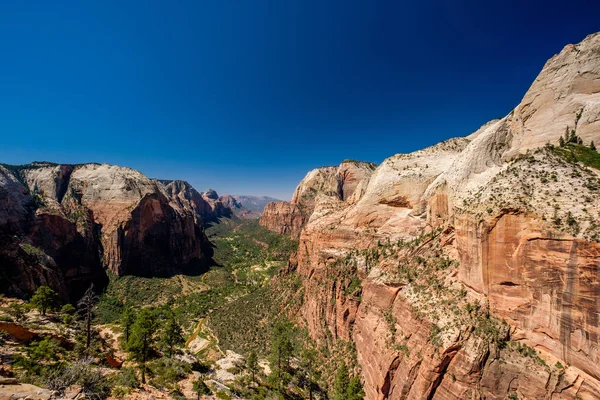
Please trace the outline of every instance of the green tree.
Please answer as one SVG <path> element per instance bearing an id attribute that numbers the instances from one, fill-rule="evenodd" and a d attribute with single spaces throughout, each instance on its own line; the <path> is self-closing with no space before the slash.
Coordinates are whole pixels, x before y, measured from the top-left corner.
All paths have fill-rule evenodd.
<path id="1" fill-rule="evenodd" d="M 202 395 L 210 395 L 211 391 L 205 383 L 202 378 L 201 376 L 199 379 L 194 382 L 193 387 L 194 393 L 195 391 L 197 395 L 197 399 L 200 399 L 201 394 Z"/>
<path id="2" fill-rule="evenodd" d="M 255 352 L 253 350 L 249 355 L 246 361 L 246 365 L 249 371 L 251 372 L 252 376 L 252 381 L 255 382 L 255 376 L 256 372 L 258 369 L 258 358 Z"/>
<path id="3" fill-rule="evenodd" d="M 176 319 L 175 315 L 173 311 L 169 309 L 166 314 L 166 320 L 163 330 L 162 328 L 161 341 L 162 343 L 167 349 L 168 356 L 171 357 L 173 353 L 174 346 L 179 345 L 185 343 L 183 336 L 183 331 L 181 327 L 178 323 Z"/>
<path id="4" fill-rule="evenodd" d="M 45 316 L 48 309 L 52 308 L 55 305 L 57 297 L 56 292 L 47 286 L 40 286 L 32 297 L 31 300 L 31 304 L 40 311 L 43 316 Z"/>
<path id="5" fill-rule="evenodd" d="M 577 137 L 576 132 L 574 129 L 572 130 L 571 131 L 567 141 L 569 143 L 573 143 L 577 144 L 578 142 L 578 135 Z"/>
<path id="6" fill-rule="evenodd" d="M 135 313 L 130 307 L 126 307 L 122 313 L 120 322 L 124 332 L 125 343 L 126 345 L 129 341 L 132 326 L 135 322 Z"/>
<path id="7" fill-rule="evenodd" d="M 590 147 L 589 145 L 590 149 L 591 149 L 595 151 L 597 150 L 595 145 L 593 140 L 592 142 L 591 140 Z"/>
<path id="8" fill-rule="evenodd" d="M 277 322 L 274 328 L 271 340 L 271 355 L 272 375 L 278 388 L 281 391 L 289 379 L 289 360 L 293 353 L 293 346 L 290 337 L 291 334 L 289 324 L 282 322 Z"/>
<path id="9" fill-rule="evenodd" d="M 347 391 L 347 400 L 362 400 L 365 395 L 362 384 L 358 376 L 353 376 L 350 380 Z"/>
<path id="10" fill-rule="evenodd" d="M 334 384 L 334 400 L 360 400 L 364 398 L 365 394 L 359 377 L 355 376 L 351 378 L 345 362 L 342 363 L 336 374 Z"/>
<path id="11" fill-rule="evenodd" d="M 145 377 L 146 371 L 146 362 L 150 353 L 153 344 L 155 340 L 155 335 L 157 327 L 156 315 L 150 309 L 142 309 L 138 315 L 134 324 L 132 327 L 130 336 L 127 347 L 133 358 L 141 364 L 141 377 L 142 383 L 146 383 Z"/>
<path id="12" fill-rule="evenodd" d="M 346 364 L 343 360 L 341 365 L 338 369 L 335 377 L 334 386 L 334 400 L 346 400 L 348 399 L 347 395 L 347 391 L 349 386 L 350 381 L 349 372 Z"/>

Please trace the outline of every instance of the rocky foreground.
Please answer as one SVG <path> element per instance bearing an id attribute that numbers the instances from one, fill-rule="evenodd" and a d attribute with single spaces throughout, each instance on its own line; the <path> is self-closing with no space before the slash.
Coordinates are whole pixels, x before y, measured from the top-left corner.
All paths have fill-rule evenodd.
<path id="1" fill-rule="evenodd" d="M 599 335 L 600 267 L 600 170 L 589 159 L 575 157 L 595 142 L 600 144 L 600 34 L 596 33 L 576 45 L 569 45 L 548 61 L 518 106 L 503 119 L 491 121 L 469 136 L 453 139 L 414 153 L 393 155 L 376 168 L 371 164 L 353 161 L 311 171 L 299 185 L 291 202 L 269 203 L 259 222 L 273 231 L 299 236 L 299 251 L 290 261 L 290 273 L 300 274 L 305 289 L 301 311 L 296 317 L 319 343 L 329 345 L 341 341 L 354 342 L 368 399 L 600 399 Z M 559 148 L 560 137 L 573 141 Z"/>

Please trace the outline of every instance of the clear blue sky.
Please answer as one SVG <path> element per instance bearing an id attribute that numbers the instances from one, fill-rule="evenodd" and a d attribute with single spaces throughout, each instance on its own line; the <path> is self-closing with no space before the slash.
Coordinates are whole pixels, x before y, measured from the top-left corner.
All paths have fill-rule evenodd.
<path id="1" fill-rule="evenodd" d="M 0 162 L 18 164 L 40 159 L 64 163 L 105 162 L 137 168 L 151 177 L 188 179 L 199 191 L 211 187 L 222 193 L 261 194 L 287 199 L 300 179 L 313 167 L 337 164 L 347 157 L 378 162 L 395 153 L 412 151 L 451 137 L 466 135 L 490 119 L 504 116 L 517 104 L 547 59 L 567 44 L 581 41 L 587 34 L 600 30 L 600 2 L 468 1 L 331 1 L 319 0 L 107 1 L 52 1 L 0 0 Z"/>

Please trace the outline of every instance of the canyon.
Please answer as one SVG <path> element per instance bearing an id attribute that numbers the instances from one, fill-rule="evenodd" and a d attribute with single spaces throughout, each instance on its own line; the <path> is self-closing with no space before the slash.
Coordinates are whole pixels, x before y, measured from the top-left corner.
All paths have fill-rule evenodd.
<path id="1" fill-rule="evenodd" d="M 197 192 L 188 182 L 153 180 L 132 169 L 105 164 L 62 165 L 40 162 L 22 166 L 0 166 L 0 230 L 1 290 L 10 295 L 24 297 L 34 292 L 38 286 L 47 285 L 55 289 L 63 299 L 77 299 L 93 282 L 99 289 L 105 286 L 110 275 L 167 276 L 177 273 L 199 274 L 206 270 L 212 255 L 212 249 L 204 231 L 205 223 L 221 217 L 229 217 L 242 207 L 230 196 L 220 197 L 215 191 Z"/>
<path id="2" fill-rule="evenodd" d="M 75 302 L 92 283 L 100 290 L 128 276 L 139 277 L 140 287 L 151 283 L 140 278 L 172 278 L 178 282 L 168 303 L 180 300 L 178 311 L 192 304 L 180 291 L 201 302 L 195 309 L 222 331 L 238 321 L 249 326 L 254 315 L 227 308 L 251 304 L 263 312 L 260 323 L 284 315 L 306 330 L 310 338 L 321 350 L 348 349 L 344 355 L 353 373 L 360 376 L 367 399 L 600 399 L 600 319 L 597 313 L 600 301 L 600 156 L 590 143 L 600 143 L 600 33 L 595 33 L 549 59 L 519 104 L 506 117 L 491 121 L 469 135 L 448 140 L 416 152 L 394 155 L 379 164 L 354 160 L 312 170 L 302 179 L 289 202 L 263 197 L 218 195 L 214 190 L 199 192 L 186 181 L 152 179 L 135 170 L 110 164 L 60 164 L 37 162 L 22 166 L 0 165 L 0 292 L 10 297 L 28 298 L 43 284 L 55 289 L 63 302 Z M 231 270 L 213 268 L 210 283 L 182 278 L 201 276 L 210 269 L 217 241 Z M 193 343 L 212 342 L 195 315 L 186 315 Z M 259 216 L 259 225 L 282 236 L 250 237 L 260 226 L 236 224 Z M 246 330 L 229 336 L 230 343 L 250 339 Z M 117 304 L 133 284 L 112 298 Z M 277 294 L 294 304 L 276 304 Z M 271 292 L 270 302 L 256 296 Z M 153 280 L 153 289 L 166 282 Z"/>
<path id="3" fill-rule="evenodd" d="M 341 341 L 354 345 L 367 399 L 551 399 L 600 399 L 599 305 L 600 225 L 600 171 L 578 160 L 558 146 L 560 137 L 577 137 L 581 146 L 600 141 L 600 34 L 596 33 L 550 58 L 517 107 L 502 119 L 493 120 L 466 137 L 451 139 L 421 151 L 389 157 L 380 166 L 353 161 L 313 170 L 300 183 L 291 201 L 268 204 L 259 222 L 266 228 L 300 238 L 297 254 L 291 258 L 287 274 L 299 274 L 304 288 L 302 306 L 294 318 L 307 328 L 312 338 L 326 347 Z"/>

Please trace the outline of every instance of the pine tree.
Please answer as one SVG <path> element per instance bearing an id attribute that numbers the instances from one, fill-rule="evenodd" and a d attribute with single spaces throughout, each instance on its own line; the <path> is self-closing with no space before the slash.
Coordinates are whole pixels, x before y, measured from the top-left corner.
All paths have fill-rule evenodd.
<path id="1" fill-rule="evenodd" d="M 43 316 L 45 316 L 48 309 L 54 306 L 56 299 L 56 292 L 47 286 L 40 286 L 32 297 L 31 300 L 31 304 L 40 311 Z"/>
<path id="2" fill-rule="evenodd" d="M 126 307 L 121 316 L 121 325 L 123 329 L 124 333 L 125 344 L 128 344 L 132 327 L 135 322 L 135 313 L 130 307 Z"/>
<path id="3" fill-rule="evenodd" d="M 564 147 L 565 145 L 565 139 L 561 136 L 559 139 L 559 145 L 560 147 Z"/>
<path id="4" fill-rule="evenodd" d="M 255 382 L 255 374 L 258 369 L 258 358 L 255 352 L 253 350 L 249 355 L 246 362 L 246 365 L 249 371 L 251 372 L 252 376 L 252 381 Z"/>
<path id="5" fill-rule="evenodd" d="M 595 145 L 593 140 L 592 142 L 591 140 L 590 147 L 589 145 L 590 149 L 591 149 L 595 151 L 597 150 Z"/>
<path id="6" fill-rule="evenodd" d="M 334 400 L 348 400 L 347 393 L 350 381 L 349 373 L 345 362 L 343 360 L 341 365 L 338 369 L 335 377 L 334 386 Z"/>
<path id="7" fill-rule="evenodd" d="M 146 362 L 155 339 L 155 334 L 157 327 L 156 316 L 150 309 L 142 309 L 138 315 L 136 321 L 132 327 L 127 349 L 132 355 L 141 365 L 141 377 L 142 383 L 146 382 L 145 378 L 146 368 Z"/>
<path id="8" fill-rule="evenodd" d="M 271 364 L 275 367 L 271 369 L 273 375 L 276 380 L 276 384 L 281 391 L 288 377 L 289 364 L 289 360 L 293 352 L 293 346 L 290 339 L 290 333 L 287 325 L 282 322 L 278 322 L 274 328 L 271 340 Z"/>
<path id="9" fill-rule="evenodd" d="M 355 376 L 351 378 L 345 362 L 343 362 L 336 374 L 334 385 L 334 400 L 362 400 L 365 395 L 359 376 Z"/>
<path id="10" fill-rule="evenodd" d="M 358 376 L 353 376 L 355 377 L 351 378 L 347 390 L 347 400 L 362 400 L 365 395 L 362 384 Z"/>
<path id="11" fill-rule="evenodd" d="M 181 327 L 178 323 L 176 319 L 175 315 L 172 310 L 168 310 L 166 316 L 166 322 L 161 335 L 161 341 L 166 347 L 168 351 L 168 356 L 171 357 L 173 353 L 174 346 L 179 345 L 185 343 L 183 336 L 183 331 Z"/>

